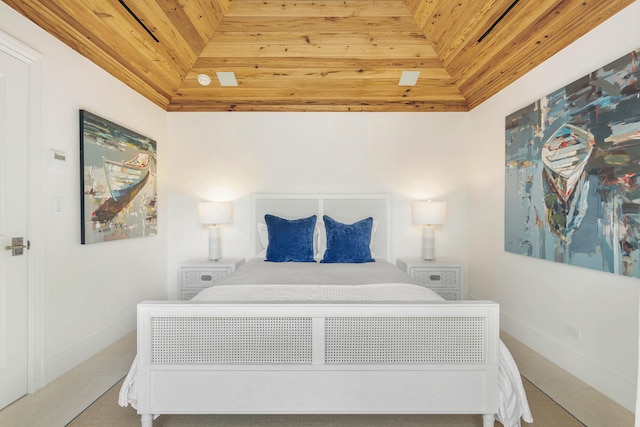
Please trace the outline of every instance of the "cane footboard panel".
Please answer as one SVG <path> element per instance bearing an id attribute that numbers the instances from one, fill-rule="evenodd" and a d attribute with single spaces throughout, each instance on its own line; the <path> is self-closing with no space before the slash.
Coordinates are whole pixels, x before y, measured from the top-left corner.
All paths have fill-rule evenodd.
<path id="1" fill-rule="evenodd" d="M 437 302 L 425 304 L 229 304 L 160 303 L 139 304 L 138 412 L 142 414 L 185 413 L 467 413 L 490 414 L 497 412 L 498 352 L 498 305 L 490 302 Z"/>

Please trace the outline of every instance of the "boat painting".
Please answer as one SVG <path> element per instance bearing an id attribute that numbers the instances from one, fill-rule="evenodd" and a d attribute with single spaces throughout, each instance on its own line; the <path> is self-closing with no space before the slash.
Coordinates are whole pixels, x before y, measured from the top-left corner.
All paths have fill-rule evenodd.
<path id="1" fill-rule="evenodd" d="M 92 214 L 91 221 L 106 223 L 113 220 L 135 197 L 145 185 L 149 177 L 148 173 L 143 175 L 142 179 L 126 187 L 126 191 L 119 190 L 115 193 L 118 197 L 113 197 L 108 199 L 97 208 Z"/>
<path id="2" fill-rule="evenodd" d="M 82 243 L 86 244 L 157 235 L 156 142 L 148 138 L 86 111 L 80 110 L 81 131 L 82 205 Z"/>
<path id="3" fill-rule="evenodd" d="M 508 115 L 505 120 L 505 251 L 561 263 L 640 278 L 640 78 L 640 48 L 608 64 Z"/>
<path id="4" fill-rule="evenodd" d="M 139 153 L 132 159 L 123 162 L 119 162 L 107 159 L 103 156 L 103 165 L 109 189 L 112 197 L 116 202 L 126 196 L 130 193 L 144 181 L 149 173 L 149 155 L 146 153 Z"/>
<path id="5" fill-rule="evenodd" d="M 564 124 L 542 145 L 541 156 L 547 174 L 559 196 L 566 202 L 569 198 L 582 175 L 593 148 L 594 138 L 592 134 L 586 130 L 570 124 Z"/>

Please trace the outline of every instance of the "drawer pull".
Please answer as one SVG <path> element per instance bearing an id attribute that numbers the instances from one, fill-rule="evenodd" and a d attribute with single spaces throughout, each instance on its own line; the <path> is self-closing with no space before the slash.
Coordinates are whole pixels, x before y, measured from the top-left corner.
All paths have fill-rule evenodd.
<path id="1" fill-rule="evenodd" d="M 442 278 L 441 275 L 437 274 L 433 274 L 429 276 L 429 279 L 432 281 L 441 281 Z"/>
<path id="2" fill-rule="evenodd" d="M 212 275 L 201 275 L 201 281 L 212 281 L 213 279 Z"/>

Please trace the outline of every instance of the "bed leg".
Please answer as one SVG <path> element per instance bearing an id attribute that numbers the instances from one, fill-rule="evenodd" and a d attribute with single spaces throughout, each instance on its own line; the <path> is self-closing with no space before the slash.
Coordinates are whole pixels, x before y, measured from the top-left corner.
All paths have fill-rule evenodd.
<path id="1" fill-rule="evenodd" d="M 496 414 L 484 414 L 483 417 L 483 427 L 494 427 L 495 415 Z"/>
<path id="2" fill-rule="evenodd" d="M 150 414 L 142 414 L 141 417 L 141 426 L 144 427 L 152 427 L 153 421 L 153 416 Z"/>

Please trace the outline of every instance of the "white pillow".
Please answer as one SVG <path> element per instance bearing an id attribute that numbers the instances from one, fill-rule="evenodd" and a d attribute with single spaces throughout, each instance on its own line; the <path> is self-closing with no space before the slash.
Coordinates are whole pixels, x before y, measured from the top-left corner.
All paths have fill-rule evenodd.
<path id="1" fill-rule="evenodd" d="M 259 223 L 257 224 L 258 234 L 260 243 L 262 250 L 255 256 L 265 258 L 266 256 L 266 249 L 268 245 L 268 230 L 266 224 L 267 223 Z"/>

